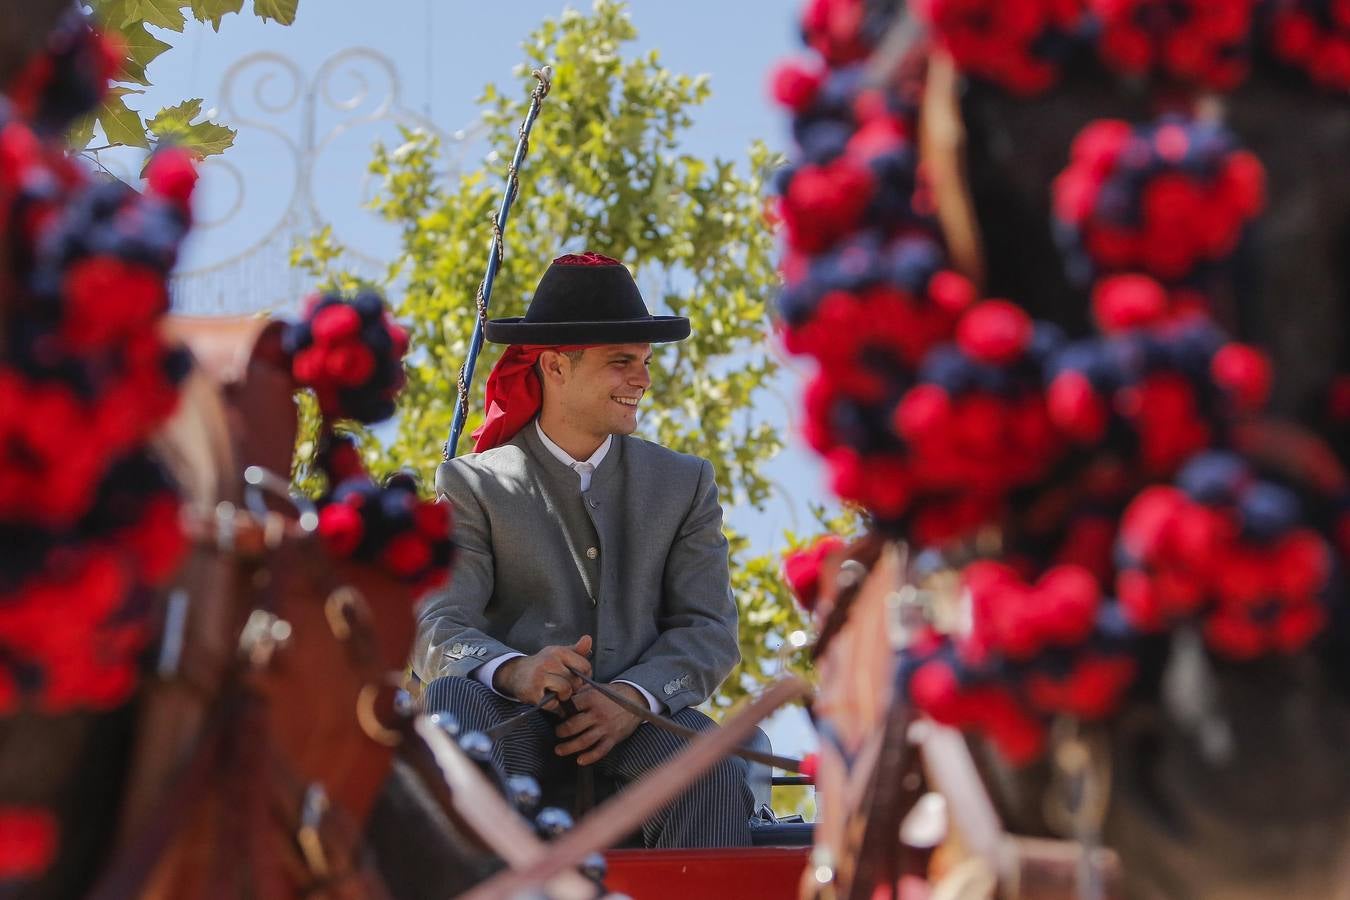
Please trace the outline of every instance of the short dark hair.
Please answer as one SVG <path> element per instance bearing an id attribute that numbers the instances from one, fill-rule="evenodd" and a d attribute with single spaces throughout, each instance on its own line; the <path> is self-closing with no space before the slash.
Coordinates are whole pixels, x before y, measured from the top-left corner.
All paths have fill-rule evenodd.
<path id="1" fill-rule="evenodd" d="M 583 348 L 582 350 L 573 350 L 561 351 L 563 355 L 569 359 L 573 366 L 578 365 L 585 351 Z M 541 385 L 544 381 L 541 364 L 541 360 L 537 360 L 534 367 L 536 376 L 540 379 Z"/>

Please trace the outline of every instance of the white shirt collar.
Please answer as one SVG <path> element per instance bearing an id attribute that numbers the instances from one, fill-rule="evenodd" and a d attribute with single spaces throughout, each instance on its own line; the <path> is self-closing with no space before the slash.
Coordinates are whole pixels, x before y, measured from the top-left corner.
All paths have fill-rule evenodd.
<path id="1" fill-rule="evenodd" d="M 570 467 L 574 467 L 582 462 L 575 459 L 546 435 L 536 418 L 534 422 L 538 435 L 545 448 L 559 461 Z M 598 468 L 611 446 L 613 435 L 609 435 L 589 458 L 583 461 L 594 469 Z"/>

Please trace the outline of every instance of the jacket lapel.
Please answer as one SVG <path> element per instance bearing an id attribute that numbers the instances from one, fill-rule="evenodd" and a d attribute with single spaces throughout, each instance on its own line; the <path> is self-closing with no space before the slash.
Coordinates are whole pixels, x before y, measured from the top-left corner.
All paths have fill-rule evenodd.
<path id="1" fill-rule="evenodd" d="M 584 519 L 568 512 L 566 506 L 576 507 L 584 503 L 576 472 L 552 455 L 541 443 L 533 422 L 524 428 L 517 439 L 533 461 L 531 477 L 544 504 L 546 516 L 566 544 L 581 581 L 594 604 L 600 587 L 594 580 L 586 561 L 585 552 L 588 547 L 603 545 L 597 534 L 577 533 Z M 600 468 L 604 469 L 610 458 L 608 453 Z M 570 521 L 577 524 L 569 527 Z"/>

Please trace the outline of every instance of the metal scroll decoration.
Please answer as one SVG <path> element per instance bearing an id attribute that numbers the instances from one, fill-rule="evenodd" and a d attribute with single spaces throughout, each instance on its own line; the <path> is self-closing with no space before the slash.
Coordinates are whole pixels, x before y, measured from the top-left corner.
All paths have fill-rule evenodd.
<path id="1" fill-rule="evenodd" d="M 241 161 L 243 146 L 203 163 L 203 187 L 224 186 L 230 193 L 217 212 L 200 216 L 196 224 L 197 241 L 227 243 L 229 230 L 244 227 L 260 235 L 243 248 L 220 260 L 179 268 L 171 282 L 172 303 L 176 312 L 203 315 L 241 314 L 292 307 L 310 288 L 305 272 L 291 265 L 291 252 L 297 241 L 336 224 L 321 208 L 319 199 L 335 195 L 329 183 L 320 174 L 320 163 L 338 140 L 358 129 L 397 125 L 429 132 L 445 147 L 446 175 L 455 171 L 469 142 L 483 133 L 480 125 L 448 133 L 404 104 L 401 79 L 393 60 L 372 49 L 357 46 L 333 55 L 309 78 L 292 58 L 273 52 L 257 52 L 241 58 L 226 71 L 217 93 L 221 120 L 240 131 L 241 144 L 257 138 L 262 146 L 272 146 L 263 171 Z M 345 241 L 344 265 L 360 276 L 378 279 L 384 274 L 385 260 Z M 288 199 L 273 219 L 253 208 L 265 205 L 267 189 L 257 187 L 273 177 L 283 182 L 277 192 Z M 271 221 L 270 227 L 256 228 L 249 221 Z M 369 198 L 358 193 L 353 199 L 359 206 Z"/>

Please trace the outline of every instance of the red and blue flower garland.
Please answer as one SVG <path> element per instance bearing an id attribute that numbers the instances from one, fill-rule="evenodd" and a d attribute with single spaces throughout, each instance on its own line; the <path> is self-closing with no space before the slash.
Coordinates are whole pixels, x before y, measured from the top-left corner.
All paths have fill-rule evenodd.
<path id="1" fill-rule="evenodd" d="M 805 396 L 808 441 L 828 461 L 836 493 L 865 507 L 879 529 L 939 548 L 993 523 L 1005 529 L 1005 563 L 976 563 L 963 573 L 974 624 L 966 635 L 922 634 L 906 652 L 901 678 L 910 699 L 937 720 L 983 733 L 1019 763 L 1040 753 L 1051 716 L 1102 718 L 1114 711 L 1135 681 L 1137 643 L 1170 628 L 1195 623 L 1215 653 L 1235 660 L 1302 651 L 1326 628 L 1334 551 L 1324 518 L 1310 518 L 1307 490 L 1259 473 L 1228 447 L 1235 424 L 1261 411 L 1271 391 L 1271 363 L 1258 349 L 1233 342 L 1209 320 L 1209 298 L 1264 200 L 1263 167 L 1218 125 L 1173 114 L 1143 128 L 1107 120 L 1084 128 L 1053 191 L 1056 230 L 1071 278 L 1090 288 L 1099 337 L 1069 343 L 1004 300 L 977 302 L 970 285 L 947 270 L 915 153 L 901 174 L 872 171 L 852 148 L 863 124 L 841 84 L 860 92 L 858 42 L 835 32 L 822 59 L 779 68 L 773 92 L 793 113 L 799 155 L 782 182 L 786 285 L 779 302 L 785 344 L 820 364 Z M 1304 64 L 1350 20 L 1320 3 L 1161 3 L 1148 0 L 928 0 L 918 10 L 963 71 L 1025 96 L 1049 89 L 1067 64 L 1093 46 L 1108 69 L 1203 89 L 1229 89 L 1246 77 L 1252 48 L 1273 35 L 1254 26 L 1284 14 L 1313 17 L 1274 35 L 1285 63 Z M 821 562 L 840 547 L 828 541 L 788 557 L 786 575 L 805 606 L 814 606 Z M 895 139 L 913 141 L 917 84 L 903 75 L 894 86 L 866 88 L 897 114 Z M 924 247 L 926 282 L 918 293 L 891 261 L 900 243 Z M 877 196 L 896 183 L 914 192 L 889 220 L 867 214 Z M 1335 50 L 1315 80 L 1334 87 Z M 1060 511 L 1033 525 L 1038 505 Z M 816 3 L 807 25 L 828 18 Z M 948 286 L 931 296 L 938 272 Z M 1212 486 L 1226 472 L 1226 493 Z"/>
<path id="2" fill-rule="evenodd" d="M 0 716 L 24 711 L 48 716 L 113 709 L 129 700 L 138 683 L 140 658 L 151 632 L 150 591 L 172 575 L 186 549 L 175 488 L 146 448 L 149 437 L 174 411 L 190 359 L 160 338 L 157 327 L 168 306 L 166 280 L 191 219 L 188 203 L 196 177 L 192 162 L 180 151 L 161 151 L 149 162 L 143 194 L 117 181 L 96 181 L 67 154 L 60 137 L 73 119 L 95 108 L 124 54 L 72 12 L 49 39 L 46 51 L 23 68 L 0 100 L 0 234 L 5 242 L 6 264 L 0 295 Z M 54 862 L 59 840 L 57 823 L 49 810 L 0 806 L 0 882 L 34 878 Z"/>
<path id="3" fill-rule="evenodd" d="M 419 499 L 416 480 L 398 473 L 379 486 L 369 477 L 353 438 L 334 431 L 334 421 L 347 418 L 368 425 L 392 416 L 396 397 L 405 380 L 402 359 L 408 348 L 407 332 L 393 321 L 380 294 L 364 290 L 349 298 L 333 293 L 315 296 L 306 303 L 301 321 L 288 325 L 281 340 L 297 384 L 315 391 L 323 421 L 315 461 L 327 480 L 327 489 L 319 501 L 319 533 L 331 555 L 373 565 L 421 594 L 442 584 L 448 579 L 453 555 L 452 516 L 448 504 Z"/>

